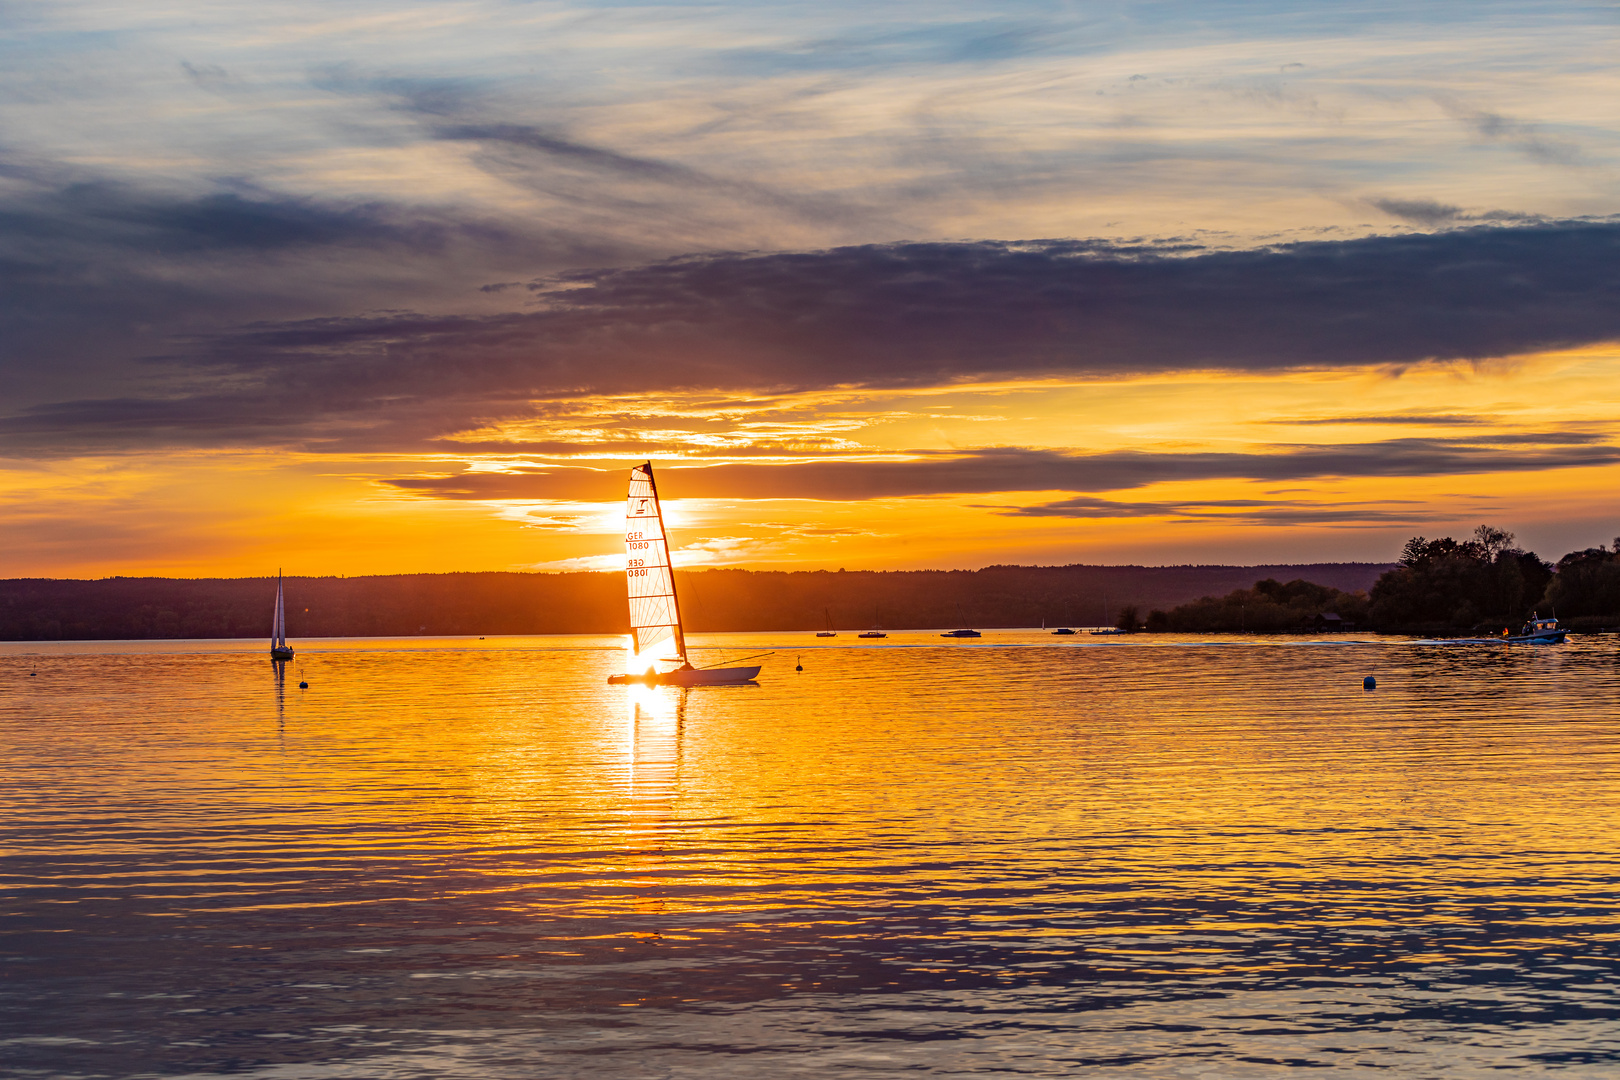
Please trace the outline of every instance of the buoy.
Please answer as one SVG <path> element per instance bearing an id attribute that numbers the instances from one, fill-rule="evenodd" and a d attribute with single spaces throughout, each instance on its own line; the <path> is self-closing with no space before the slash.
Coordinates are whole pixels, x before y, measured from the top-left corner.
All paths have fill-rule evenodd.
<path id="1" fill-rule="evenodd" d="M 300 689 L 308 689 L 309 685 L 307 681 L 300 681 L 299 686 Z"/>
<path id="2" fill-rule="evenodd" d="M 796 663 L 795 672 L 803 672 L 802 661 L 802 656 L 795 658 L 800 662 Z"/>
<path id="3" fill-rule="evenodd" d="M 1376 681 L 1375 677 L 1369 675 L 1364 678 L 1363 683 L 1364 690 L 1372 690 L 1376 688 Z"/>

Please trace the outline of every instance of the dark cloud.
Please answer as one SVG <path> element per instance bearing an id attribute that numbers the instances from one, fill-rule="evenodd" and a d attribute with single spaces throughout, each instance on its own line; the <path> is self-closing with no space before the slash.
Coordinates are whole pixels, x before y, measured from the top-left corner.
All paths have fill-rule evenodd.
<path id="1" fill-rule="evenodd" d="M 1325 417 L 1295 418 L 1280 418 L 1267 421 L 1272 424 L 1294 426 L 1356 425 L 1413 425 L 1436 426 L 1477 426 L 1492 424 L 1495 418 L 1470 414 L 1444 413 L 1401 413 L 1381 415 L 1345 415 Z"/>
<path id="2" fill-rule="evenodd" d="M 525 416 L 536 401 L 631 393 L 790 392 L 841 386 L 914 387 L 1021 376 L 1100 377 L 1199 369 L 1249 372 L 1470 360 L 1620 339 L 1620 222 L 1578 221 L 1222 251 L 1066 240 L 869 245 L 810 252 L 698 255 L 627 268 L 575 273 L 530 283 L 533 310 L 494 314 L 394 312 L 238 322 L 235 328 L 169 337 L 163 351 L 175 376 L 151 402 L 58 398 L 0 420 L 0 441 L 38 446 L 104 436 L 109 411 L 130 410 L 116 429 L 139 442 L 140 416 L 167 415 L 148 441 L 173 438 L 199 410 L 209 433 L 228 401 L 246 431 L 276 425 L 286 436 L 400 449 L 495 420 Z M 61 194 L 133 250 L 143 242 L 212 253 L 351 250 L 366 253 L 370 270 L 422 254 L 431 268 L 439 247 L 487 243 L 467 224 L 372 206 L 334 207 L 224 195 L 169 204 L 136 202 L 103 186 Z M 37 218 L 0 219 L 36 260 L 31 273 L 48 273 L 50 240 Z M 63 322 L 86 300 L 56 291 L 31 316 Z M 50 229 L 91 231 L 65 212 L 50 216 Z M 242 311 L 247 300 L 231 292 L 215 307 Z M 491 231 L 489 250 L 513 243 L 513 235 Z"/>
<path id="3" fill-rule="evenodd" d="M 204 64 L 193 64 L 182 59 L 180 67 L 187 77 L 201 87 L 212 90 L 217 90 L 230 84 L 231 78 L 226 69 L 218 65 Z"/>
<path id="4" fill-rule="evenodd" d="M 1431 200 L 1413 199 L 1376 198 L 1369 200 L 1372 205 L 1396 218 L 1426 226 L 1435 226 L 1453 221 L 1464 215 L 1461 208 Z"/>
<path id="5" fill-rule="evenodd" d="M 1529 471 L 1620 463 L 1620 448 L 1599 443 L 1595 437 L 1572 438 L 1566 433 L 1553 433 L 1532 449 L 1526 445 L 1535 437 L 1514 438 L 1506 445 L 1451 439 L 1401 439 L 1352 445 L 1284 447 L 1273 453 L 1155 453 L 1130 451 L 1085 455 L 1019 448 L 994 448 L 958 456 L 930 453 L 908 461 L 814 461 L 789 464 L 732 463 L 705 467 L 665 466 L 661 490 L 670 498 L 863 500 L 867 499 L 1028 491 L 1106 492 L 1135 488 L 1159 482 L 1240 479 L 1275 481 L 1328 477 L 1413 476 Z M 456 500 L 537 499 L 605 501 L 614 498 L 622 469 L 547 468 L 506 473 L 471 472 L 451 476 L 407 477 L 386 481 L 390 487 L 432 498 Z M 1053 515 L 1099 508 L 1095 501 L 1079 500 L 1018 512 Z"/>
<path id="6" fill-rule="evenodd" d="M 1282 525 L 1337 524 L 1392 524 L 1454 519 L 1456 514 L 1449 509 L 1427 512 L 1420 504 L 1404 506 L 1394 503 L 1328 505 L 1284 500 L 1223 500 L 1144 502 L 1118 501 L 1092 497 L 1080 497 L 1031 507 L 987 507 L 1014 516 L 1081 518 L 1085 519 L 1154 517 L 1183 521 L 1217 520 L 1229 524 Z"/>
<path id="7" fill-rule="evenodd" d="M 697 184 L 712 181 L 701 173 L 684 166 L 626 154 L 572 140 L 560 134 L 530 125 L 478 123 L 437 125 L 432 130 L 436 138 L 452 141 L 470 141 L 506 144 L 600 171 L 677 184 Z"/>

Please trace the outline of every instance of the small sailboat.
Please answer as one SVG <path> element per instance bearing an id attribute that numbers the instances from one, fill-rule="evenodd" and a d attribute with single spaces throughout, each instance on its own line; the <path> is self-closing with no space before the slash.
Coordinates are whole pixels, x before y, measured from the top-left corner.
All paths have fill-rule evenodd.
<path id="1" fill-rule="evenodd" d="M 979 631 L 964 628 L 941 633 L 940 637 L 957 638 L 978 638 L 982 636 Z M 962 622 L 966 622 L 960 604 L 958 604 L 958 610 L 959 618 Z"/>
<path id="2" fill-rule="evenodd" d="M 815 634 L 819 638 L 829 638 L 837 636 L 830 615 L 829 609 L 824 607 L 824 615 L 826 623 L 826 629 Z"/>
<path id="3" fill-rule="evenodd" d="M 758 665 L 699 669 L 689 663 L 674 576 L 651 461 L 630 470 L 626 519 L 627 592 L 635 665 L 646 664 L 643 672 L 610 676 L 609 684 L 640 683 L 671 686 L 732 685 L 752 682 L 762 668 Z M 676 665 L 672 670 L 658 671 L 659 663 Z"/>
<path id="4" fill-rule="evenodd" d="M 272 660 L 285 661 L 294 658 L 294 651 L 286 644 L 286 629 L 282 573 L 278 570 L 278 580 L 272 627 L 272 637 L 270 653 Z"/>
<path id="5" fill-rule="evenodd" d="M 886 638 L 887 634 L 882 630 L 880 622 L 878 619 L 878 609 L 875 605 L 874 610 L 874 623 L 870 630 L 858 634 L 858 637 L 864 639 L 879 639 Z"/>

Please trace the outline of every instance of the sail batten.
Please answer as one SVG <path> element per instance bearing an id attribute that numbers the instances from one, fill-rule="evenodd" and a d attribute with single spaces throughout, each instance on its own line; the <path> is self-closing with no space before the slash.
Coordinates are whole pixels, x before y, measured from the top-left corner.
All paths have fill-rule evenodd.
<path id="1" fill-rule="evenodd" d="M 632 469 L 628 489 L 625 532 L 627 588 L 630 621 L 635 652 L 638 657 L 686 662 L 686 648 L 666 534 L 651 466 L 649 462 Z"/>

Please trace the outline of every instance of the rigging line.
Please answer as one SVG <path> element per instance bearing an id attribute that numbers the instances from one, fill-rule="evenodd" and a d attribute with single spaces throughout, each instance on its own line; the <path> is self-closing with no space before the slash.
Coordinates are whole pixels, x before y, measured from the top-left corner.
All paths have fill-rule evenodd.
<path id="1" fill-rule="evenodd" d="M 750 655 L 738 658 L 733 658 L 722 661 L 720 663 L 707 665 L 700 670 L 719 667 L 725 664 L 732 664 L 756 658 L 774 655 L 774 650 Z"/>

